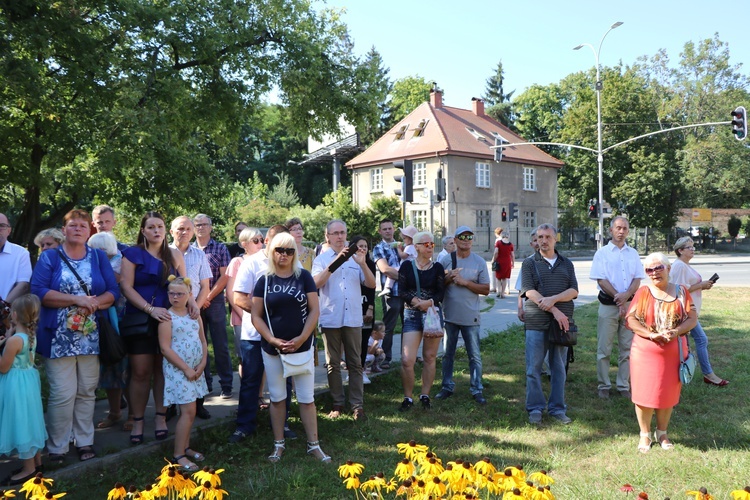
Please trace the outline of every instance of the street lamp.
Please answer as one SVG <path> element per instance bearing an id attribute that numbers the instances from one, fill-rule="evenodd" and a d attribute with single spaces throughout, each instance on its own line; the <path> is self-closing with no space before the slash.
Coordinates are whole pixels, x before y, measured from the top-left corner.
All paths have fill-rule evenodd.
<path id="1" fill-rule="evenodd" d="M 596 81 L 595 88 L 597 99 L 597 138 L 598 144 L 597 151 L 598 173 L 598 211 L 599 233 L 597 241 L 597 247 L 602 248 L 604 239 L 603 208 L 603 165 L 602 142 L 601 98 L 602 83 L 600 77 L 600 70 L 599 57 L 604 39 L 613 30 L 623 24 L 623 22 L 615 22 L 602 37 L 597 51 L 592 44 L 586 43 L 578 45 L 572 50 L 578 50 L 585 46 L 589 47 L 594 52 L 596 68 Z"/>

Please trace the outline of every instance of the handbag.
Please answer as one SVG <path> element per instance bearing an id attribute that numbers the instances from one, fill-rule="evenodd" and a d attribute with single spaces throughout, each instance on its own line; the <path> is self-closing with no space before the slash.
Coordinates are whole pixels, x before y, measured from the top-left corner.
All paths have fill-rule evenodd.
<path id="1" fill-rule="evenodd" d="M 123 337 L 138 336 L 146 336 L 151 335 L 152 331 L 151 324 L 151 317 L 143 311 L 136 311 L 131 313 L 127 313 L 119 322 L 120 335 Z"/>
<path id="2" fill-rule="evenodd" d="M 66 328 L 72 331 L 77 332 L 85 336 L 94 332 L 97 328 L 96 322 L 92 316 L 75 307 L 69 307 L 66 316 Z M 78 281 L 79 286 L 86 296 L 90 296 L 90 292 L 88 287 L 85 283 L 62 251 L 59 248 L 57 251 L 60 257 Z M 97 260 L 98 266 L 98 255 L 94 249 L 93 253 Z"/>
<path id="3" fill-rule="evenodd" d="M 430 306 L 427 311 L 423 315 L 423 328 L 422 333 L 424 338 L 441 338 L 444 336 L 444 332 L 440 316 L 436 306 Z M 412 260 L 412 266 L 416 282 L 417 295 L 421 297 L 421 290 L 419 277 L 416 266 L 416 262 Z M 452 263 L 455 269 L 456 262 L 454 260 Z M 455 255 L 455 252 L 451 254 L 453 259 Z"/>
<path id="4" fill-rule="evenodd" d="M 106 366 L 114 365 L 120 362 L 127 354 L 125 344 L 117 331 L 116 327 L 113 325 L 108 316 L 109 311 L 97 313 L 99 330 L 99 358 L 101 363 Z M 114 310 L 114 305 L 108 309 Z"/>
<path id="5" fill-rule="evenodd" d="M 493 261 L 491 265 L 491 270 L 494 271 L 498 271 L 499 267 L 498 263 L 497 261 Z"/>
<path id="6" fill-rule="evenodd" d="M 297 375 L 309 375 L 313 373 L 313 361 L 314 346 L 306 351 L 286 354 L 277 351 L 281 361 L 283 369 L 283 376 L 285 379 Z M 267 282 L 264 291 L 263 298 L 266 320 L 271 335 L 275 337 L 272 328 L 266 300 L 267 290 L 269 286 Z M 266 279 L 269 280 L 270 276 L 266 275 Z"/>
<path id="7" fill-rule="evenodd" d="M 550 323 L 548 330 L 548 342 L 551 344 L 565 346 L 573 346 L 577 344 L 577 335 L 578 331 L 577 327 L 572 320 L 569 320 L 569 326 L 568 330 L 563 330 L 552 314 L 551 316 Z"/>
<path id="8" fill-rule="evenodd" d="M 690 383 L 695 373 L 696 365 L 696 357 L 690 352 L 688 346 L 688 353 L 687 358 L 684 358 L 681 339 L 678 338 L 679 346 L 679 354 L 680 358 L 679 375 L 681 383 L 685 385 Z"/>

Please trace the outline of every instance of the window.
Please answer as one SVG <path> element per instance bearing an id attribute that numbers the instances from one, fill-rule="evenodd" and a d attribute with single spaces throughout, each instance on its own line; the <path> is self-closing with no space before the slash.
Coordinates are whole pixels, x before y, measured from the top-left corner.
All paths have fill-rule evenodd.
<path id="1" fill-rule="evenodd" d="M 533 229 L 537 227 L 536 220 L 535 211 L 524 211 L 523 214 L 524 227 Z"/>
<path id="2" fill-rule="evenodd" d="M 529 167 L 523 167 L 523 189 L 529 191 L 536 191 L 535 172 L 535 168 Z"/>
<path id="3" fill-rule="evenodd" d="M 483 188 L 490 188 L 490 163 L 485 163 L 477 162 L 475 167 L 476 169 L 476 187 Z"/>
<path id="4" fill-rule="evenodd" d="M 422 162 L 418 163 L 413 163 L 413 188 L 422 188 L 426 187 L 427 183 L 426 178 L 426 163 Z"/>
<path id="5" fill-rule="evenodd" d="M 476 228 L 489 228 L 491 225 L 491 210 L 476 210 Z"/>
<path id="6" fill-rule="evenodd" d="M 427 210 L 412 210 L 411 213 L 411 223 L 416 227 L 422 230 L 427 228 Z"/>
<path id="7" fill-rule="evenodd" d="M 406 124 L 402 126 L 395 132 L 394 131 L 395 137 L 394 141 L 395 140 L 403 140 L 406 132 L 409 126 L 410 125 Z"/>
<path id="8" fill-rule="evenodd" d="M 370 192 L 383 192 L 383 172 L 381 167 L 370 169 Z"/>
<path id="9" fill-rule="evenodd" d="M 429 120 L 423 118 L 414 130 L 413 134 L 413 138 L 421 137 L 424 135 L 424 131 Z"/>
<path id="10" fill-rule="evenodd" d="M 466 129 L 476 140 L 483 141 L 487 142 L 487 138 L 483 135 L 474 129 L 466 126 Z"/>

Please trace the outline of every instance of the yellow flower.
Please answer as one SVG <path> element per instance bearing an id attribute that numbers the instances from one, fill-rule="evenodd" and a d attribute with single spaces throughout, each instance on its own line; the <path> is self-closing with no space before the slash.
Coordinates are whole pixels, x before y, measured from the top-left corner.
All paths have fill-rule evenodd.
<path id="1" fill-rule="evenodd" d="M 360 481 L 358 477 L 349 477 L 344 480 L 344 483 L 347 489 L 359 489 L 360 485 Z"/>
<path id="2" fill-rule="evenodd" d="M 51 479 L 43 477 L 42 473 L 37 473 L 34 478 L 27 480 L 19 491 L 21 493 L 25 493 L 27 499 L 34 495 L 44 495 L 49 490 L 48 485 L 51 486 L 54 481 Z"/>
<path id="3" fill-rule="evenodd" d="M 446 485 L 437 477 L 433 477 L 431 481 L 425 482 L 424 490 L 426 494 L 430 495 L 434 498 L 438 498 L 444 496 L 446 493 Z"/>
<path id="4" fill-rule="evenodd" d="M 398 483 L 393 479 L 392 479 L 385 483 L 384 488 L 388 493 L 392 492 L 396 490 L 398 486 Z"/>
<path id="5" fill-rule="evenodd" d="M 413 475 L 415 471 L 415 467 L 409 459 L 405 458 L 397 464 L 395 471 L 395 475 L 402 481 L 409 478 Z"/>
<path id="6" fill-rule="evenodd" d="M 421 445 L 417 444 L 413 439 L 407 443 L 401 443 L 397 444 L 398 452 L 404 454 L 408 460 L 417 461 L 420 455 L 426 454 L 429 448 L 425 445 Z"/>
<path id="7" fill-rule="evenodd" d="M 554 479 L 547 475 L 547 471 L 541 469 L 541 471 L 534 473 L 529 476 L 529 479 L 539 485 L 544 486 L 550 485 L 554 483 Z"/>
<path id="8" fill-rule="evenodd" d="M 702 487 L 697 491 L 686 491 L 687 495 L 694 496 L 695 500 L 714 500 L 714 497 L 708 493 L 706 487 Z"/>
<path id="9" fill-rule="evenodd" d="M 51 500 L 60 498 L 66 495 L 68 493 L 63 492 L 56 494 L 51 493 L 53 492 L 48 491 L 44 494 L 36 494 L 32 496 L 31 496 L 30 500 Z"/>
<path id="10" fill-rule="evenodd" d="M 750 486 L 746 486 L 743 490 L 735 490 L 730 493 L 731 497 L 735 500 L 750 500 Z M 2 498 L 1 496 L 0 499 Z"/>
<path id="11" fill-rule="evenodd" d="M 206 481 L 201 485 L 197 486 L 191 490 L 189 495 L 185 495 L 184 498 L 192 498 L 197 496 L 197 500 L 223 500 L 224 495 L 228 493 L 224 490 L 214 487 L 210 481 Z"/>
<path id="12" fill-rule="evenodd" d="M 521 465 L 517 465 L 519 466 L 510 466 L 505 468 L 504 470 L 508 471 L 509 470 L 513 476 L 517 479 L 522 483 L 524 482 L 526 478 L 526 474 L 523 470 Z"/>
<path id="13" fill-rule="evenodd" d="M 127 491 L 122 483 L 117 482 L 112 490 L 109 491 L 108 495 L 107 500 L 124 500 L 127 495 Z"/>
<path id="14" fill-rule="evenodd" d="M 519 479 L 518 477 L 513 475 L 513 468 L 508 467 L 502 472 L 495 473 L 493 476 L 493 480 L 497 482 L 498 486 L 503 490 L 501 491 L 509 492 L 516 488 L 520 488 L 523 486 L 524 482 Z"/>
<path id="15" fill-rule="evenodd" d="M 206 466 L 201 470 L 194 473 L 192 477 L 194 478 L 197 484 L 201 484 L 207 481 L 209 481 L 212 485 L 219 486 L 221 485 L 221 479 L 219 474 L 225 471 L 222 469 L 215 470 Z"/>
<path id="16" fill-rule="evenodd" d="M 338 470 L 340 477 L 347 477 L 351 478 L 359 475 L 363 472 L 364 468 L 363 464 L 356 463 L 352 461 L 348 461 L 339 467 Z"/>
<path id="17" fill-rule="evenodd" d="M 433 476 L 437 476 L 444 470 L 437 458 L 433 457 L 425 460 L 421 463 L 420 468 L 422 474 L 428 474 Z"/>
<path id="18" fill-rule="evenodd" d="M 488 476 L 492 476 L 497 471 L 496 469 L 488 457 L 484 457 L 484 458 L 475 463 L 475 470 L 480 474 Z"/>
<path id="19" fill-rule="evenodd" d="M 520 489 L 518 488 L 514 488 L 514 489 L 505 493 L 502 498 L 504 500 L 525 500 L 521 493 Z"/>
<path id="20" fill-rule="evenodd" d="M 12 498 L 15 498 L 15 490 L 10 489 L 8 490 L 0 490 L 0 500 L 4 500 Z"/>

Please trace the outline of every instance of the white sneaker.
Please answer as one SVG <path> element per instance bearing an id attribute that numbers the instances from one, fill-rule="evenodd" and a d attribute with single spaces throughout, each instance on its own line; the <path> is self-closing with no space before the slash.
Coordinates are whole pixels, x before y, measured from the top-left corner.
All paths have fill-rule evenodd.
<path id="1" fill-rule="evenodd" d="M 391 289 L 389 288 L 383 288 L 383 290 L 377 295 L 380 297 L 387 296 L 391 295 Z"/>
<path id="2" fill-rule="evenodd" d="M 368 377 L 366 373 L 363 373 L 363 384 L 366 385 L 371 383 L 371 381 L 369 377 Z"/>

